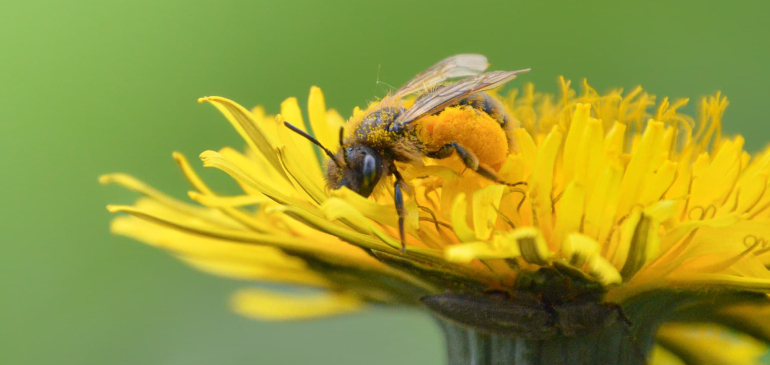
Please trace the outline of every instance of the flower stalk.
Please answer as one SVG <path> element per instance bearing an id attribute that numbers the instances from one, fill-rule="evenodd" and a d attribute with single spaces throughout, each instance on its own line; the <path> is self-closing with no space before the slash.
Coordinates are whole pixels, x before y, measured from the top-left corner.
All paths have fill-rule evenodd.
<path id="1" fill-rule="evenodd" d="M 602 328 L 579 335 L 571 336 L 558 335 L 545 340 L 524 338 L 507 335 L 487 334 L 455 324 L 449 321 L 438 319 L 444 333 L 447 349 L 447 365 L 550 365 L 569 364 L 646 365 L 646 353 L 639 345 L 638 341 L 630 335 L 628 326 L 625 322 L 617 320 Z"/>

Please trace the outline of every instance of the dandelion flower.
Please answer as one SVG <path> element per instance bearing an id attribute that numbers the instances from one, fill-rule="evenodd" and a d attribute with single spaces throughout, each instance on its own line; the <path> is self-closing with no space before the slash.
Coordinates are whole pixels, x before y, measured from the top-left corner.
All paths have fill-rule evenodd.
<path id="1" fill-rule="evenodd" d="M 750 363 L 759 361 L 770 339 L 770 270 L 770 230 L 770 150 L 752 155 L 743 150 L 744 137 L 722 135 L 721 126 L 727 102 L 720 94 L 702 99 L 696 118 L 680 112 L 688 100 L 657 99 L 640 88 L 598 94 L 585 82 L 579 94 L 562 78 L 558 95 L 538 93 L 531 84 L 499 98 L 519 127 L 512 132 L 511 148 L 495 168 L 502 181 L 527 183 L 516 187 L 495 183 L 464 167 L 458 157 L 398 165 L 410 190 L 405 195 L 405 252 L 401 248 L 392 181 L 382 182 L 378 192 L 367 199 L 345 188 L 326 189 L 324 155 L 312 144 L 282 125 L 289 120 L 334 152 L 340 147 L 337 132 L 346 122 L 335 110 L 327 109 L 320 88 L 311 88 L 305 117 L 295 97 L 282 102 L 279 115 L 267 116 L 261 107 L 249 110 L 223 97 L 206 97 L 198 101 L 216 106 L 246 142 L 245 152 L 230 148 L 200 154 L 204 167 L 219 169 L 234 179 L 244 192 L 230 197 L 216 193 L 201 179 L 183 154 L 172 155 L 192 189 L 188 196 L 195 204 L 174 199 L 123 173 L 101 176 L 101 183 L 116 183 L 143 195 L 134 205 L 109 205 L 109 212 L 122 213 L 112 221 L 111 231 L 160 247 L 196 269 L 232 278 L 316 288 L 311 295 L 257 288 L 246 288 L 232 295 L 232 309 L 246 316 L 266 320 L 298 320 L 353 312 L 374 304 L 421 308 L 435 317 L 445 332 L 449 364 L 534 364 L 589 363 L 603 364 Z M 431 118 L 454 118 L 463 111 L 454 106 Z M 350 120 L 359 120 L 364 112 L 356 108 Z"/>

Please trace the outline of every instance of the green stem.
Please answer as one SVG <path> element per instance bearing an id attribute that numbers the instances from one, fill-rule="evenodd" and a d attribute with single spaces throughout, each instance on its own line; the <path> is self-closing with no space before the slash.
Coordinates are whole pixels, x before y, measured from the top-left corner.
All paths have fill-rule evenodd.
<path id="1" fill-rule="evenodd" d="M 536 340 L 504 335 L 485 334 L 443 319 L 438 319 L 446 338 L 448 365 L 533 365 L 586 364 L 629 365 L 646 364 L 646 353 L 629 331 L 628 325 L 622 321 L 613 321 L 605 327 L 575 336 L 556 335 L 546 340 Z"/>
<path id="2" fill-rule="evenodd" d="M 655 336 L 661 324 L 672 321 L 713 321 L 719 309 L 731 304 L 755 302 L 766 303 L 766 296 L 752 293 L 676 291 L 654 291 L 629 299 L 620 306 L 596 301 L 579 301 L 547 305 L 521 294 L 505 299 L 493 296 L 447 294 L 424 297 L 422 301 L 438 321 L 445 335 L 449 365 L 550 365 L 571 364 L 634 365 L 647 364 L 647 359 L 655 344 Z"/>

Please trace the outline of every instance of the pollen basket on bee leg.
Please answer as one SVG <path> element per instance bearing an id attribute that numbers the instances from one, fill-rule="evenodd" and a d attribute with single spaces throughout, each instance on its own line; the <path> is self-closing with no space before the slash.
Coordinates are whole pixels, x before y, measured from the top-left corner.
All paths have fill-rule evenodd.
<path id="1" fill-rule="evenodd" d="M 425 145 L 427 150 L 436 150 L 449 143 L 456 142 L 474 153 L 482 163 L 497 169 L 501 167 L 505 160 L 508 152 L 508 138 L 498 122 L 485 113 L 466 106 L 448 108 L 438 114 L 425 117 L 419 120 L 415 128 L 418 137 Z"/>

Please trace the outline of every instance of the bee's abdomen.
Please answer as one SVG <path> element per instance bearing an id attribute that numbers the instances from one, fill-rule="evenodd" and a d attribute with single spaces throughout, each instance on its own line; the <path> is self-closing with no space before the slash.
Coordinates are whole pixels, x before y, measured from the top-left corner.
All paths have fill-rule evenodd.
<path id="1" fill-rule="evenodd" d="M 501 167 L 508 154 L 508 139 L 501 123 L 487 114 L 469 106 L 462 105 L 447 108 L 439 114 L 425 117 L 417 122 L 415 132 L 427 151 L 434 151 L 451 142 L 456 142 L 476 155 L 482 163 L 496 169 Z"/>
<path id="2" fill-rule="evenodd" d="M 499 122 L 505 131 L 509 122 L 507 114 L 502 103 L 490 95 L 484 92 L 479 92 L 466 97 L 457 102 L 457 105 L 467 105 L 484 112 Z"/>

